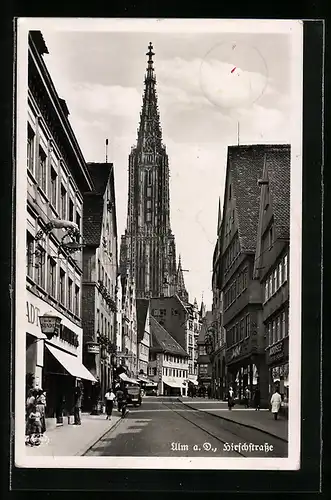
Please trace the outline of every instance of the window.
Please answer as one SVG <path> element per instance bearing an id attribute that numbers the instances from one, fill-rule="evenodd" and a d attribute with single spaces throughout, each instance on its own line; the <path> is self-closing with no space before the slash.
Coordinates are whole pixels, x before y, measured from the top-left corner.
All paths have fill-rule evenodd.
<path id="1" fill-rule="evenodd" d="M 34 169 L 34 159 L 35 139 L 35 135 L 30 125 L 28 123 L 27 138 L 27 167 L 30 172 L 33 173 Z"/>
<path id="2" fill-rule="evenodd" d="M 277 277 L 278 275 L 277 270 L 276 268 L 273 272 L 272 277 L 273 275 L 273 292 L 276 292 L 278 287 L 277 286 Z"/>
<path id="3" fill-rule="evenodd" d="M 67 293 L 68 302 L 67 306 L 70 311 L 72 310 L 73 304 L 73 282 L 71 278 L 69 276 L 68 279 L 68 295 Z"/>
<path id="4" fill-rule="evenodd" d="M 250 334 L 250 318 L 249 313 L 247 316 L 246 314 L 245 321 L 245 335 L 247 338 Z"/>
<path id="5" fill-rule="evenodd" d="M 147 197 L 151 197 L 151 187 L 147 187 Z"/>
<path id="6" fill-rule="evenodd" d="M 271 321 L 268 325 L 267 330 L 268 341 L 268 345 L 271 345 L 273 343 L 272 338 L 272 326 Z"/>
<path id="7" fill-rule="evenodd" d="M 69 220 L 73 222 L 74 222 L 74 204 L 72 200 L 72 199 L 69 198 Z"/>
<path id="8" fill-rule="evenodd" d="M 276 342 L 276 323 L 274 319 L 272 322 L 272 344 Z"/>
<path id="9" fill-rule="evenodd" d="M 101 313 L 101 334 L 102 334 L 104 333 L 103 328 L 104 328 L 104 324 L 103 313 Z"/>
<path id="10" fill-rule="evenodd" d="M 48 286 L 48 292 L 52 297 L 56 297 L 56 262 L 52 257 L 48 257 L 48 279 L 49 277 Z"/>
<path id="11" fill-rule="evenodd" d="M 148 170 L 147 175 L 147 184 L 150 186 L 152 183 L 152 174 L 151 170 Z"/>
<path id="12" fill-rule="evenodd" d="M 276 339 L 277 341 L 281 339 L 282 338 L 281 331 L 281 320 L 280 316 L 278 316 L 277 321 L 277 337 Z"/>
<path id="13" fill-rule="evenodd" d="M 100 331 L 100 311 L 97 307 L 97 332 L 99 335 Z M 125 329 L 123 324 L 122 329 L 122 334 L 125 333 Z"/>
<path id="14" fill-rule="evenodd" d="M 64 305 L 65 303 L 65 271 L 61 268 L 60 267 L 60 271 L 59 290 L 59 299 L 60 303 Z"/>
<path id="15" fill-rule="evenodd" d="M 53 206 L 56 210 L 57 206 L 57 174 L 53 167 L 51 167 L 51 191 L 50 195 L 52 207 Z"/>
<path id="16" fill-rule="evenodd" d="M 146 220 L 147 222 L 151 222 L 151 214 L 152 213 L 148 212 L 146 214 Z"/>
<path id="17" fill-rule="evenodd" d="M 240 322 L 240 339 L 238 340 L 242 340 L 245 336 L 245 321 L 243 318 Z"/>
<path id="18" fill-rule="evenodd" d="M 279 288 L 281 286 L 283 282 L 282 277 L 282 262 L 279 262 L 278 267 L 278 284 Z"/>
<path id="19" fill-rule="evenodd" d="M 246 268 L 243 272 L 243 289 L 244 291 L 247 287 L 248 275 L 248 271 Z"/>
<path id="20" fill-rule="evenodd" d="M 269 297 L 274 293 L 273 284 L 272 274 L 271 276 L 270 274 L 269 279 Z"/>
<path id="21" fill-rule="evenodd" d="M 67 213 L 67 192 L 64 186 L 62 184 L 61 187 L 61 201 L 60 214 L 63 219 L 66 219 Z"/>
<path id="22" fill-rule="evenodd" d="M 75 288 L 75 295 L 74 312 L 77 317 L 78 316 L 80 315 L 80 290 L 79 286 L 76 285 Z"/>
<path id="23" fill-rule="evenodd" d="M 269 282 L 270 281 L 266 280 L 265 285 L 265 301 L 267 301 L 269 297 Z"/>
<path id="24" fill-rule="evenodd" d="M 76 223 L 78 226 L 80 233 L 81 231 L 81 216 L 77 210 L 76 213 Z"/>
<path id="25" fill-rule="evenodd" d="M 273 227 L 272 225 L 269 229 L 268 234 L 268 244 L 270 250 L 273 244 Z"/>
<path id="26" fill-rule="evenodd" d="M 37 180 L 40 187 L 43 191 L 45 194 L 46 192 L 47 177 L 46 172 L 46 155 L 42 147 L 40 145 L 39 147 L 38 168 L 38 173 Z"/>
<path id="27" fill-rule="evenodd" d="M 32 278 L 33 278 L 33 267 L 34 247 L 34 239 L 30 232 L 27 231 L 27 233 L 26 238 L 27 236 L 26 245 L 26 253 L 27 263 L 26 261 L 27 269 L 27 275 Z"/>
<path id="28" fill-rule="evenodd" d="M 151 201 L 149 200 L 147 200 L 147 209 L 151 209 Z"/>
<path id="29" fill-rule="evenodd" d="M 287 324 L 286 319 L 286 313 L 285 310 L 282 314 L 282 336 L 283 338 L 287 336 L 288 334 Z"/>
<path id="30" fill-rule="evenodd" d="M 288 269 L 288 257 L 289 256 L 285 255 L 283 261 L 283 282 L 287 281 Z"/>
<path id="31" fill-rule="evenodd" d="M 45 288 L 45 257 L 46 253 L 43 247 L 39 245 L 38 246 L 35 255 L 36 256 L 35 265 L 36 270 L 35 273 L 35 280 L 40 287 Z"/>

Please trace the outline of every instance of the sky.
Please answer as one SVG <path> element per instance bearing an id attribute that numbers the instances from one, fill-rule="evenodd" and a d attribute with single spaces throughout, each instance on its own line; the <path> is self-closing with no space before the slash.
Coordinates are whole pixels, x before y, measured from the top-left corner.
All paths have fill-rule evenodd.
<path id="1" fill-rule="evenodd" d="M 211 309 L 212 295 L 212 259 L 215 245 L 219 198 L 223 208 L 223 195 L 226 167 L 227 146 L 236 144 L 273 143 L 290 143 L 291 86 L 289 81 L 291 59 L 290 55 L 291 39 L 288 34 L 262 33 L 225 33 L 201 32 L 197 33 L 137 32 L 60 31 L 48 28 L 42 31 L 49 53 L 44 59 L 60 97 L 65 99 L 70 113 L 69 119 L 86 161 L 105 162 L 105 139 L 109 139 L 108 160 L 114 164 L 119 243 L 126 226 L 128 158 L 131 148 L 136 143 L 147 59 L 146 53 L 150 40 L 155 48 L 154 65 L 163 138 L 169 158 L 170 182 L 171 224 L 176 240 L 177 257 L 181 255 L 185 281 L 191 302 L 196 298 L 199 304 L 203 296 L 207 308 Z"/>

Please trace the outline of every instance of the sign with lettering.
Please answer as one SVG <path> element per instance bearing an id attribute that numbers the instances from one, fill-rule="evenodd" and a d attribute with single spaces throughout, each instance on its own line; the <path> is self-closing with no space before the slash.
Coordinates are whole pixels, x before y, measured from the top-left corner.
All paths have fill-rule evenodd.
<path id="1" fill-rule="evenodd" d="M 61 346 L 61 348 L 67 349 L 71 352 L 76 352 L 79 344 L 82 338 L 82 327 L 76 324 L 57 310 L 49 303 L 38 297 L 28 290 L 27 289 L 26 312 L 26 332 L 38 338 L 46 338 L 42 332 L 41 323 L 39 317 L 43 317 L 46 312 L 46 318 L 48 315 L 61 318 L 61 323 L 54 333 L 54 335 L 49 342 L 56 346 Z M 47 331 L 50 332 L 52 326 L 52 322 L 47 319 Z"/>
<path id="2" fill-rule="evenodd" d="M 87 353 L 90 354 L 99 354 L 100 350 L 100 345 L 96 343 L 88 343 L 87 346 Z"/>
<path id="3" fill-rule="evenodd" d="M 282 359 L 284 356 L 284 344 L 283 340 L 270 347 L 268 354 L 269 354 L 269 362 L 271 362 Z"/>
<path id="4" fill-rule="evenodd" d="M 31 302 L 26 301 L 26 307 L 27 311 L 26 314 L 28 322 L 28 323 L 33 324 L 34 324 L 39 327 L 40 327 L 39 321 L 40 309 L 32 304 Z"/>
<path id="5" fill-rule="evenodd" d="M 237 346 L 233 349 L 233 350 L 231 355 L 230 358 L 233 359 L 239 356 L 240 356 L 241 352 L 241 346 L 242 348 L 241 344 Z"/>

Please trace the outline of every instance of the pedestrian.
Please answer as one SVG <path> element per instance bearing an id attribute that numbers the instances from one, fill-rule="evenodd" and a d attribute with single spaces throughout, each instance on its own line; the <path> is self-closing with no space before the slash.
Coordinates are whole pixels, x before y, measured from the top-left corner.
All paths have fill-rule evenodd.
<path id="1" fill-rule="evenodd" d="M 81 416 L 82 396 L 82 388 L 80 384 L 78 384 L 75 389 L 74 394 L 74 425 L 81 425 Z"/>
<path id="2" fill-rule="evenodd" d="M 276 388 L 274 393 L 271 398 L 271 410 L 274 416 L 274 420 L 277 420 L 278 418 L 278 413 L 281 406 L 281 403 L 282 399 L 280 393 L 278 392 L 278 388 Z"/>
<path id="3" fill-rule="evenodd" d="M 41 434 L 44 434 L 46 431 L 46 421 L 45 417 L 46 403 L 46 393 L 41 389 L 39 389 L 36 398 L 36 408 L 39 413 L 40 411 L 41 417 Z"/>
<path id="4" fill-rule="evenodd" d="M 28 420 L 27 429 L 27 433 L 28 439 L 26 440 L 26 444 L 30 444 L 32 446 L 37 446 L 41 443 L 40 439 L 40 435 L 42 431 L 41 422 L 41 414 L 36 407 L 36 403 L 31 403 L 29 407 Z"/>
<path id="5" fill-rule="evenodd" d="M 127 401 L 125 393 L 121 388 L 119 388 L 116 393 L 116 396 L 118 411 L 121 412 L 122 417 L 123 419 L 125 415 L 127 410 Z"/>
<path id="6" fill-rule="evenodd" d="M 208 398 L 209 399 L 211 399 L 211 386 L 209 385 L 207 390 Z"/>
<path id="7" fill-rule="evenodd" d="M 230 386 L 228 393 L 228 409 L 231 410 L 234 405 L 234 392 L 232 386 Z"/>
<path id="8" fill-rule="evenodd" d="M 250 403 L 251 394 L 249 389 L 246 385 L 245 392 L 245 407 L 249 409 Z"/>
<path id="9" fill-rule="evenodd" d="M 116 397 L 114 393 L 110 387 L 105 394 L 106 406 L 106 419 L 111 419 L 114 402 L 114 401 Z"/>
<path id="10" fill-rule="evenodd" d="M 259 411 L 260 409 L 260 390 L 258 386 L 257 386 L 254 392 L 254 399 L 255 411 Z"/>

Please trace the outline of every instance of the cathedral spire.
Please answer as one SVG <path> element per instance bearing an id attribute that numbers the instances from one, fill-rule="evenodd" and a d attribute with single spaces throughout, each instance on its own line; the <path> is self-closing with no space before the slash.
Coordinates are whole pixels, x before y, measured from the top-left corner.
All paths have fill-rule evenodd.
<path id="1" fill-rule="evenodd" d="M 137 146 L 143 153 L 154 153 L 160 148 L 161 144 L 162 133 L 161 132 L 159 111 L 157 103 L 156 82 L 154 71 L 154 65 L 153 56 L 155 55 L 151 41 L 148 47 L 148 52 L 145 54 L 148 56 L 146 72 L 144 81 L 145 85 L 143 96 L 142 110 L 140 114 L 140 124 L 138 130 L 138 137 Z"/>
<path id="2" fill-rule="evenodd" d="M 189 296 L 188 298 L 188 293 L 185 286 L 183 271 L 181 263 L 181 255 L 179 254 L 178 266 L 177 270 L 176 283 L 176 293 L 180 298 L 182 300 L 185 302 L 188 302 Z"/>

